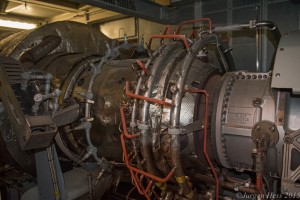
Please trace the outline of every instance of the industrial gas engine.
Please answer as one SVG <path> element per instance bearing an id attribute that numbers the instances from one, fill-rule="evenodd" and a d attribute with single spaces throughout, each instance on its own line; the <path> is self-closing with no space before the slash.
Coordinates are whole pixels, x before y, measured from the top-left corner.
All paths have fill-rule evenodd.
<path id="1" fill-rule="evenodd" d="M 13 191 L 21 192 L 18 198 L 23 200 L 34 199 L 159 199 L 166 200 L 179 199 L 300 199 L 300 95 L 299 68 L 300 31 L 290 31 L 281 36 L 276 25 L 267 21 L 254 21 L 233 27 L 213 27 L 209 18 L 181 22 L 175 31 L 168 26 L 163 34 L 151 36 L 146 49 L 143 44 L 131 45 L 126 38 L 122 44 L 108 38 L 94 28 L 74 22 L 59 22 L 43 26 L 37 29 L 14 34 L 0 41 L 0 156 L 1 197 L 5 199 L 12 196 Z M 219 33 L 232 29 L 265 29 L 272 34 L 274 46 L 277 50 L 272 67 L 266 72 L 237 71 L 232 56 L 232 50 L 221 37 Z M 194 28 L 192 34 L 182 33 L 185 25 L 204 22 L 209 24 L 200 29 Z M 155 50 L 152 44 L 154 40 L 161 44 Z"/>

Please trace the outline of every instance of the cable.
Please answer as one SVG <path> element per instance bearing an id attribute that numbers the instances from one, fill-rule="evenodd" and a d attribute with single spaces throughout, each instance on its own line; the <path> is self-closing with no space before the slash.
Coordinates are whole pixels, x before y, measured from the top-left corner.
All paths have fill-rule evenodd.
<path id="1" fill-rule="evenodd" d="M 136 186 L 134 186 L 128 193 L 126 197 L 126 200 L 128 200 L 130 195 L 134 190 L 135 188 L 136 190 Z"/>

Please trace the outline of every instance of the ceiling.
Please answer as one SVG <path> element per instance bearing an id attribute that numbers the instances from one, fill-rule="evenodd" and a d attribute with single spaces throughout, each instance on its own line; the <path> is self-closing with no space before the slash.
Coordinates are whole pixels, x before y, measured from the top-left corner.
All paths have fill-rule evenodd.
<path id="1" fill-rule="evenodd" d="M 0 19 L 7 20 L 24 22 L 37 24 L 38 26 L 48 23 L 55 22 L 53 21 L 71 20 L 85 23 L 89 23 L 91 19 L 87 19 L 87 14 L 96 15 L 101 11 L 101 16 L 96 16 L 99 18 L 109 18 L 113 16 L 117 16 L 121 14 L 115 12 L 111 12 L 103 9 L 85 5 L 66 0 L 0 0 Z M 0 27 L 0 38 L 1 40 L 1 35 L 11 33 L 19 30 L 15 29 Z"/>
<path id="2" fill-rule="evenodd" d="M 68 20 L 76 21 L 84 23 L 101 22 L 109 21 L 115 19 L 121 18 L 127 15 L 131 15 L 131 13 L 126 13 L 120 14 L 118 9 L 109 9 L 112 7 L 105 7 L 99 8 L 98 4 L 93 4 L 89 2 L 98 2 L 95 0 L 0 0 L 0 19 L 25 22 L 40 25 L 57 21 Z M 181 7 L 185 4 L 193 2 L 195 0 L 135 0 L 131 1 L 125 0 L 121 1 L 137 4 L 135 5 L 143 5 L 141 9 L 146 9 L 151 10 L 151 6 L 159 11 L 160 8 L 166 8 L 168 13 L 170 11 L 169 6 Z M 0 27 L 0 41 L 2 36 L 18 31 L 17 29 L 13 29 Z M 153 18 L 160 14 L 152 14 Z M 97 1 L 100 2 L 109 2 L 107 1 Z M 109 3 L 99 3 L 102 4 L 111 4 Z M 117 2 L 116 0 L 111 2 Z M 144 14 L 142 10 L 141 14 Z"/>
<path id="3" fill-rule="evenodd" d="M 24 21 L 33 22 L 37 23 L 38 22 L 42 22 L 54 16 L 60 15 L 68 12 L 77 13 L 83 5 L 66 0 L 61 1 L 59 0 L 1 0 L 0 3 L 5 6 L 0 6 L 1 10 L 1 18 L 8 18 L 21 19 Z"/>

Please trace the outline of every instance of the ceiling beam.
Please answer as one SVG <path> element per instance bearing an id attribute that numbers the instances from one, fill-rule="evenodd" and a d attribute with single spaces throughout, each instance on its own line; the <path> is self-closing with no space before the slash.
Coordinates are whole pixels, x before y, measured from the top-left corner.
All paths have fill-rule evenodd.
<path id="1" fill-rule="evenodd" d="M 30 5 L 33 5 L 41 7 L 58 11 L 66 12 L 70 12 L 74 13 L 78 12 L 78 6 L 77 4 L 73 4 L 67 3 L 63 1 L 50 0 L 46 2 L 45 1 L 31 0 L 9 0 L 7 1 L 18 3 L 22 3 Z"/>
<path id="2" fill-rule="evenodd" d="M 141 18 L 160 23 L 167 24 L 172 24 L 176 23 L 176 10 L 175 10 L 171 8 L 160 5 L 148 0 L 135 0 L 109 1 L 109 2 L 105 0 L 70 0 L 73 2 L 89 5 L 96 7 L 102 8 L 113 11 L 121 13 L 127 15 Z"/>
<path id="3" fill-rule="evenodd" d="M 0 13 L 5 13 L 6 8 L 8 4 L 9 3 L 5 0 L 1 0 L 3 1 L 0 1 Z"/>
<path id="4" fill-rule="evenodd" d="M 9 13 L 5 13 L 5 14 L 0 15 L 1 19 L 8 20 L 16 21 L 20 21 L 30 23 L 39 24 L 43 24 L 45 21 L 45 19 L 41 18 L 37 18 L 29 17 L 22 15 Z"/>
<path id="5" fill-rule="evenodd" d="M 119 13 L 107 10 L 101 8 L 89 7 L 91 8 L 84 10 L 86 11 L 81 11 L 75 14 L 76 13 L 66 13 L 52 17 L 47 19 L 47 23 L 52 23 L 58 21 L 64 21 L 68 20 L 75 21 L 83 23 L 96 23 L 100 21 L 108 21 L 108 20 L 116 18 L 117 19 L 124 17 L 125 16 Z"/>
<path id="6" fill-rule="evenodd" d="M 24 7 L 24 4 L 21 4 L 19 5 L 5 10 L 5 13 L 7 13 L 20 9 Z"/>

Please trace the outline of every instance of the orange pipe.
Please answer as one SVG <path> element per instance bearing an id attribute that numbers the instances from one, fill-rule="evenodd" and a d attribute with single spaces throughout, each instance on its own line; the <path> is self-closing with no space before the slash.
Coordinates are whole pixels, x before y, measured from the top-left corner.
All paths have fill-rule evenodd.
<path id="1" fill-rule="evenodd" d="M 122 134 L 120 135 L 122 147 L 124 155 L 125 163 L 126 167 L 135 172 L 145 176 L 158 182 L 164 183 L 168 181 L 172 176 L 174 174 L 175 168 L 173 168 L 165 178 L 161 178 L 151 174 L 139 169 L 134 167 L 130 165 L 127 154 L 126 146 L 125 143 L 124 134 Z"/>
<path id="2" fill-rule="evenodd" d="M 172 35 L 173 34 L 172 27 L 171 25 L 167 25 L 164 32 L 163 31 L 163 35 Z"/>
<path id="3" fill-rule="evenodd" d="M 150 200 L 150 197 L 148 195 L 150 188 L 150 186 L 149 183 L 147 187 L 146 190 L 144 188 L 141 183 L 141 182 L 138 177 L 136 172 L 136 174 L 133 174 L 135 173 L 131 170 L 129 170 L 132 178 L 137 189 L 139 193 L 140 194 L 146 197 L 147 200 Z M 151 184 L 151 181 L 150 182 Z"/>
<path id="4" fill-rule="evenodd" d="M 123 131 L 123 132 L 126 138 L 131 139 L 132 139 L 136 138 L 140 136 L 140 134 L 129 134 L 127 130 L 126 122 L 125 118 L 124 109 L 123 107 L 120 108 L 121 120 Z"/>
<path id="5" fill-rule="evenodd" d="M 208 119 L 208 107 L 209 95 L 206 90 L 186 90 L 186 92 L 193 93 L 201 93 L 205 95 L 205 113 L 204 130 L 204 144 L 203 151 L 206 159 L 214 176 L 216 184 L 215 199 L 218 200 L 219 192 L 219 181 L 218 176 L 211 161 L 209 156 L 207 152 L 207 137 Z"/>
<path id="6" fill-rule="evenodd" d="M 130 173 L 134 183 L 138 191 L 141 195 L 145 195 L 145 192 L 143 188 L 141 188 L 141 186 L 139 182 L 136 177 L 130 169 Z"/>
<path id="7" fill-rule="evenodd" d="M 144 100 L 150 102 L 159 104 L 164 106 L 168 106 L 170 107 L 173 105 L 164 101 L 152 98 L 150 98 L 139 95 L 134 94 L 129 91 L 129 83 L 130 82 L 126 81 L 126 95 L 133 98 Z"/>
<path id="8" fill-rule="evenodd" d="M 179 34 L 183 26 L 189 24 L 195 23 L 197 22 L 208 21 L 208 27 L 210 32 L 212 32 L 212 22 L 210 18 L 199 18 L 201 19 L 196 19 L 192 20 L 184 21 L 180 23 L 178 28 L 176 32 L 176 34 Z"/>
<path id="9" fill-rule="evenodd" d="M 172 30 L 172 26 L 171 25 L 167 25 L 164 32 L 163 31 L 163 35 L 170 35 L 174 34 Z M 160 43 L 162 46 L 162 43 L 164 39 L 165 38 L 161 38 Z"/>
<path id="10" fill-rule="evenodd" d="M 148 193 L 150 191 L 153 181 L 152 180 L 150 181 L 149 182 L 147 186 L 145 191 Z"/>
<path id="11" fill-rule="evenodd" d="M 197 30 L 193 30 L 189 38 L 192 39 L 196 39 L 197 37 Z"/>
<path id="12" fill-rule="evenodd" d="M 146 191 L 141 184 L 141 183 L 138 178 L 136 173 L 135 175 L 133 172 L 134 171 L 129 170 L 135 186 L 136 186 L 137 190 L 138 190 L 139 194 L 143 195 L 149 200 L 151 199 L 149 198 Z"/>
<path id="13" fill-rule="evenodd" d="M 259 194 L 262 194 L 262 176 L 261 175 L 257 175 L 256 180 L 256 188 Z"/>

